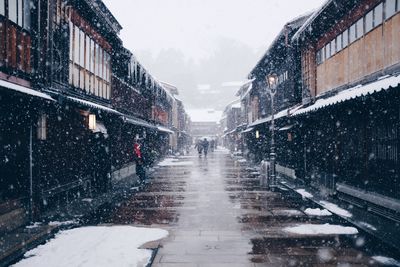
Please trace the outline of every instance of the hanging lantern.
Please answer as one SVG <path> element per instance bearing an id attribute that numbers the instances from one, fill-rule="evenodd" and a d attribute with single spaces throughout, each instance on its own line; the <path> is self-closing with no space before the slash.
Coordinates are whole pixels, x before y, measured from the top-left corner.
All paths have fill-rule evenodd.
<path id="1" fill-rule="evenodd" d="M 293 140 L 292 133 L 290 132 L 287 133 L 288 137 L 288 141 L 291 142 Z"/>
<path id="2" fill-rule="evenodd" d="M 88 125 L 90 130 L 95 130 L 96 128 L 96 115 L 94 114 L 89 114 L 89 120 Z"/>

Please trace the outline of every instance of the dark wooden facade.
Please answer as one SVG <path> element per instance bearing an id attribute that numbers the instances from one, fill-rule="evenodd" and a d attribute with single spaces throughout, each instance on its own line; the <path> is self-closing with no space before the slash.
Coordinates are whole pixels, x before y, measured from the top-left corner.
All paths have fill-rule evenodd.
<path id="1" fill-rule="evenodd" d="M 399 2 L 395 0 L 378 1 L 367 0 L 363 1 L 349 1 L 338 4 L 334 1 L 328 1 L 300 32 L 296 34 L 295 39 L 299 44 L 302 56 L 303 98 L 304 108 L 324 100 L 334 99 L 338 95 L 348 93 L 356 86 L 361 86 L 359 90 L 376 85 L 375 92 L 361 96 L 353 96 L 325 107 L 291 117 L 295 125 L 292 130 L 294 135 L 301 140 L 302 147 L 295 147 L 295 153 L 302 156 L 302 162 L 295 167 L 297 176 L 323 192 L 336 195 L 354 204 L 368 207 L 372 210 L 398 221 L 397 211 L 381 205 L 379 199 L 388 199 L 394 202 L 399 202 L 399 137 L 399 90 L 398 83 L 382 87 L 379 80 L 391 77 L 396 80 L 400 69 L 399 46 L 397 41 L 400 15 Z"/>
<path id="2" fill-rule="evenodd" d="M 74 197 L 100 193 L 110 189 L 113 173 L 135 163 L 132 155 L 134 138 L 138 137 L 145 143 L 144 150 L 149 164 L 165 153 L 168 146 L 168 136 L 158 130 L 154 122 L 153 107 L 158 103 L 168 103 L 166 94 L 162 93 L 162 87 L 123 45 L 118 35 L 121 27 L 110 12 L 100 0 L 51 0 L 15 1 L 17 11 L 14 17 L 9 6 L 13 1 L 0 1 L 0 145 L 1 149 L 0 168 L 0 202 L 11 201 L 23 206 L 32 216 L 49 207 Z"/>

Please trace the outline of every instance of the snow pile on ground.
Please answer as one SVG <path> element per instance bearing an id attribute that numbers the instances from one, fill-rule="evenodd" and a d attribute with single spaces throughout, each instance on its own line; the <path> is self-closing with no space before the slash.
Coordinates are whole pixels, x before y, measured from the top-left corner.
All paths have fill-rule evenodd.
<path id="1" fill-rule="evenodd" d="M 308 208 L 304 211 L 307 215 L 316 216 L 331 216 L 332 214 L 332 213 L 325 209 L 321 209 L 317 208 L 313 209 L 312 208 Z"/>
<path id="2" fill-rule="evenodd" d="M 370 224 L 365 222 L 359 222 L 359 224 L 373 231 L 377 231 L 377 228 Z"/>
<path id="3" fill-rule="evenodd" d="M 384 265 L 393 266 L 400 266 L 400 262 L 396 261 L 395 259 L 383 256 L 373 256 L 372 259 Z"/>
<path id="4" fill-rule="evenodd" d="M 178 159 L 170 158 L 166 158 L 161 162 L 157 165 L 162 167 L 169 166 L 186 166 L 193 165 L 193 162 L 191 161 L 179 161 Z"/>
<path id="5" fill-rule="evenodd" d="M 40 222 L 34 222 L 34 223 L 29 225 L 24 228 L 28 229 L 32 229 L 42 226 L 42 223 Z"/>
<path id="6" fill-rule="evenodd" d="M 48 225 L 53 226 L 61 226 L 68 225 L 79 224 L 79 222 L 75 220 L 70 220 L 68 221 L 61 221 L 63 222 L 57 221 L 50 221 L 48 224 Z"/>
<path id="7" fill-rule="evenodd" d="M 198 156 L 188 155 L 184 155 L 186 156 L 179 156 L 180 159 L 193 158 L 198 158 Z"/>
<path id="8" fill-rule="evenodd" d="M 352 217 L 352 214 L 346 210 L 341 208 L 335 204 L 325 201 L 320 201 L 319 203 L 326 209 L 335 214 L 340 215 L 338 216 L 348 217 Z"/>
<path id="9" fill-rule="evenodd" d="M 214 150 L 216 151 L 229 153 L 230 152 L 229 149 L 226 148 L 221 146 L 219 146 Z"/>
<path id="10" fill-rule="evenodd" d="M 247 160 L 243 158 L 239 158 L 237 161 L 240 163 L 244 163 L 248 161 Z"/>
<path id="11" fill-rule="evenodd" d="M 25 253 L 25 258 L 13 266 L 18 267 L 28 266 L 31 267 L 56 266 L 60 267 L 81 266 L 92 266 L 100 267 L 117 266 L 121 267 L 126 266 L 144 266 L 149 262 L 151 255 L 151 250 L 137 249 L 142 245 L 150 241 L 158 240 L 167 236 L 168 232 L 161 229 L 145 228 L 141 228 L 129 226 L 94 226 L 90 227 L 84 227 L 63 231 L 59 233 L 47 243 Z"/>
<path id="12" fill-rule="evenodd" d="M 304 235 L 322 235 L 343 234 L 357 234 L 358 230 L 356 228 L 352 227 L 348 227 L 340 225 L 332 225 L 328 223 L 324 224 L 301 224 L 296 226 L 290 227 L 285 227 L 283 230 L 287 232 Z"/>
<path id="13" fill-rule="evenodd" d="M 312 198 L 313 196 L 312 194 L 303 189 L 297 189 L 296 192 L 297 192 L 301 195 L 302 195 L 303 198 Z"/>

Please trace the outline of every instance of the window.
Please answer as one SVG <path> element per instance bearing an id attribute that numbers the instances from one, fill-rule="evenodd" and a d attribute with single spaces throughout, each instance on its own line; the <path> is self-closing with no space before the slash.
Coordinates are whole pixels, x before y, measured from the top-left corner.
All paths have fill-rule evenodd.
<path id="1" fill-rule="evenodd" d="M 350 27 L 349 36 L 349 41 L 350 45 L 352 43 L 356 40 L 356 24 L 354 24 Z"/>
<path id="2" fill-rule="evenodd" d="M 330 43 L 328 43 L 325 47 L 326 59 L 329 59 L 331 56 L 331 52 Z"/>
<path id="3" fill-rule="evenodd" d="M 74 66 L 72 62 L 70 62 L 69 67 L 69 75 L 70 73 L 69 78 L 69 83 L 72 84 L 74 83 L 73 77 L 73 73 L 74 69 L 73 68 Z"/>
<path id="4" fill-rule="evenodd" d="M 342 40 L 342 34 L 339 34 L 336 39 L 336 48 L 337 52 L 340 52 L 341 51 L 343 47 Z"/>
<path id="5" fill-rule="evenodd" d="M 382 3 L 380 4 L 374 8 L 374 27 L 375 27 L 381 24 L 383 20 L 383 5 Z"/>
<path id="6" fill-rule="evenodd" d="M 0 15 L 5 15 L 5 0 L 0 0 Z"/>
<path id="7" fill-rule="evenodd" d="M 28 32 L 31 28 L 31 6 L 30 2 L 31 1 L 25 0 L 24 9 L 24 28 L 28 30 Z"/>
<path id="8" fill-rule="evenodd" d="M 79 46 L 80 48 L 79 41 L 79 37 L 80 39 L 79 32 L 79 28 L 76 26 L 75 25 L 74 32 L 74 62 L 77 63 L 79 62 Z"/>
<path id="9" fill-rule="evenodd" d="M 367 33 L 373 29 L 373 11 L 370 11 L 370 12 L 366 14 L 365 19 L 365 32 Z"/>
<path id="10" fill-rule="evenodd" d="M 85 41 L 86 39 L 85 52 L 85 68 L 88 70 L 90 70 L 91 65 L 90 56 L 91 55 L 90 48 L 90 40 L 89 36 L 86 36 Z"/>
<path id="11" fill-rule="evenodd" d="M 23 27 L 28 30 L 30 30 L 30 23 L 31 18 L 30 9 L 30 0 L 11 0 L 7 1 L 7 6 L 5 0 L 0 0 L 0 15 L 4 15 L 4 17 L 6 13 L 6 9 L 8 9 L 8 19 L 22 27 Z"/>
<path id="12" fill-rule="evenodd" d="M 17 23 L 17 1 L 15 0 L 13 0 L 8 2 L 8 18 L 12 21 L 16 23 Z"/>
<path id="13" fill-rule="evenodd" d="M 95 75 L 97 75 L 98 77 L 99 73 L 99 65 L 100 59 L 99 52 L 99 48 L 98 44 L 95 44 L 95 58 L 96 56 L 95 64 L 94 69 L 95 67 L 95 73 L 94 71 Z"/>
<path id="14" fill-rule="evenodd" d="M 17 8 L 18 6 L 17 14 L 18 12 L 17 23 L 18 25 L 23 26 L 23 7 L 22 0 L 18 0 L 18 5 Z"/>
<path id="15" fill-rule="evenodd" d="M 103 55 L 101 47 L 99 45 L 98 49 L 99 47 L 98 58 L 99 58 L 97 68 L 98 66 L 98 73 L 97 75 L 101 78 L 103 78 L 102 75 L 103 58 Z"/>
<path id="16" fill-rule="evenodd" d="M 330 44 L 331 52 L 331 56 L 333 56 L 336 52 L 336 43 L 335 45 L 336 39 L 335 39 L 331 41 Z"/>
<path id="17" fill-rule="evenodd" d="M 70 75 L 69 80 L 70 84 L 77 88 L 84 90 L 86 93 L 90 93 L 100 97 L 107 98 L 111 93 L 106 91 L 110 89 L 110 81 L 109 77 L 110 73 L 109 67 L 111 58 L 103 48 L 93 40 L 82 30 L 70 23 Z"/>
<path id="18" fill-rule="evenodd" d="M 393 16 L 396 12 L 396 0 L 386 0 L 385 13 L 385 18 L 387 19 Z"/>
<path id="19" fill-rule="evenodd" d="M 90 48 L 91 54 L 90 58 L 91 62 L 89 70 L 90 72 L 94 73 L 95 59 L 95 44 L 93 40 L 90 40 Z"/>
<path id="20" fill-rule="evenodd" d="M 356 22 L 357 36 L 356 35 L 357 39 L 362 37 L 364 34 L 364 25 L 363 18 L 360 19 Z"/>
<path id="21" fill-rule="evenodd" d="M 85 36 L 84 32 L 80 30 L 79 32 L 80 36 L 80 40 L 79 53 L 79 63 L 81 67 L 85 68 Z"/>
<path id="22" fill-rule="evenodd" d="M 73 56 L 74 48 L 73 50 L 74 44 L 74 27 L 72 23 L 70 21 L 69 25 L 70 33 L 70 42 L 69 57 L 70 61 L 73 61 L 74 57 Z"/>
<path id="23" fill-rule="evenodd" d="M 349 39 L 349 37 L 348 39 L 349 34 L 348 30 L 345 30 L 342 35 L 342 45 L 343 43 L 342 47 L 344 48 L 347 47 Z"/>
<path id="24" fill-rule="evenodd" d="M 38 119 L 37 132 L 37 138 L 40 140 L 46 140 L 47 138 L 47 116 L 45 114 L 41 114 Z"/>
<path id="25" fill-rule="evenodd" d="M 79 87 L 79 68 L 75 65 L 74 64 L 73 77 L 73 84 L 75 87 Z"/>

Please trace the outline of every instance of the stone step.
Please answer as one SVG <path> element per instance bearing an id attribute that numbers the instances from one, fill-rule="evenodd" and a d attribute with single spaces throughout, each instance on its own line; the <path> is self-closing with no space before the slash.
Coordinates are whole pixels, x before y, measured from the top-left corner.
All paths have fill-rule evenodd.
<path id="1" fill-rule="evenodd" d="M 20 200 L 16 199 L 14 200 L 9 200 L 2 202 L 0 202 L 0 215 L 6 214 L 7 213 L 11 211 L 19 208 L 23 208 L 23 205 Z"/>
<path id="2" fill-rule="evenodd" d="M 4 214 L 0 215 L 0 233 L 5 233 L 13 230 L 27 223 L 28 221 L 28 217 L 24 208 L 18 208 L 13 210 L 12 210 Z"/>

